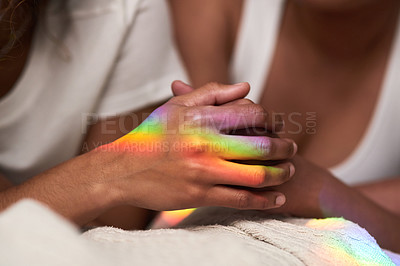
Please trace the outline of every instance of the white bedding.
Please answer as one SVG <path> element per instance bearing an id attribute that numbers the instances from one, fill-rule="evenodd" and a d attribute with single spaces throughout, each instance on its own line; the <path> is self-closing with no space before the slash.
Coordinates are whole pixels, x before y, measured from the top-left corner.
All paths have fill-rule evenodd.
<path id="1" fill-rule="evenodd" d="M 316 265 L 369 263 L 385 265 L 393 265 L 390 259 L 379 247 L 374 240 L 365 230 L 350 222 L 341 219 L 327 220 L 314 220 L 281 218 L 277 219 L 265 218 L 257 212 L 241 212 L 228 209 L 210 208 L 197 211 L 182 224 L 180 229 L 165 229 L 142 231 L 128 231 L 107 227 L 94 229 L 83 234 L 74 226 L 47 208 L 34 201 L 24 200 L 0 214 L 0 265 L 265 265 Z M 389 254 L 396 263 L 400 266 L 400 255 Z"/>

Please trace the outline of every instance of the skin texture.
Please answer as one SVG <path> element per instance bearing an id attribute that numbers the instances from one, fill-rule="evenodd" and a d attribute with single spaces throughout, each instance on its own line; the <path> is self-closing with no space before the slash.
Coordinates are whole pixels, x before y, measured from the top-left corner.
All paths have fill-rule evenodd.
<path id="1" fill-rule="evenodd" d="M 246 83 L 229 86 L 225 86 L 213 83 L 183 96 L 175 97 L 159 108 L 144 123 L 131 133 L 111 143 L 102 146 L 66 162 L 39 175 L 20 185 L 9 188 L 0 192 L 0 210 L 23 198 L 33 198 L 45 203 L 62 215 L 80 225 L 88 223 L 106 211 L 117 206 L 128 205 L 156 210 L 168 210 L 204 206 L 222 206 L 246 209 L 267 209 L 279 207 L 284 202 L 284 194 L 273 191 L 254 191 L 244 190 L 241 186 L 257 188 L 285 183 L 294 173 L 291 163 L 282 163 L 273 167 L 251 166 L 234 163 L 229 160 L 251 159 L 278 160 L 292 157 L 295 152 L 294 143 L 290 140 L 259 137 L 245 140 L 248 145 L 258 148 L 258 153 L 251 149 L 237 154 L 229 149 L 224 153 L 208 152 L 201 141 L 203 132 L 212 132 L 212 138 L 206 139 L 206 143 L 212 143 L 215 137 L 230 144 L 241 140 L 238 135 L 236 138 L 219 133 L 221 129 L 241 128 L 241 122 L 235 121 L 236 113 L 241 112 L 245 120 L 258 126 L 267 125 L 267 114 L 261 106 L 254 104 L 240 104 L 222 105 L 241 99 L 247 95 L 250 86 Z M 154 139 L 154 131 L 158 136 L 153 143 L 161 140 L 169 147 L 187 147 L 188 143 L 195 149 L 166 149 L 136 150 L 151 143 L 146 139 Z M 196 140 L 187 139 L 187 134 L 180 134 L 182 127 L 195 121 L 195 126 L 199 133 L 191 132 L 190 137 Z M 198 120 L 191 119 L 184 121 L 180 117 L 190 117 L 195 113 Z M 222 170 L 236 168 L 238 172 L 229 174 Z M 154 126 L 153 120 L 161 121 L 156 127 L 155 131 L 149 129 Z M 228 119 L 208 121 L 222 116 Z M 283 198 L 277 202 L 278 195 Z"/>
<path id="2" fill-rule="evenodd" d="M 112 117 L 97 122 L 97 123 L 89 127 L 88 133 L 82 146 L 82 153 L 88 152 L 96 148 L 96 147 L 110 143 L 128 133 L 139 125 L 150 113 L 156 109 L 156 105 L 124 116 Z M 126 230 L 145 229 L 151 220 L 158 212 L 127 205 L 123 206 L 118 206 L 106 211 L 94 220 L 84 226 L 88 227 L 107 226 L 112 226 Z M 133 120 L 132 117 L 138 118 Z"/>
<path id="3" fill-rule="evenodd" d="M 364 226 L 378 241 L 384 247 L 399 252 L 399 198 L 394 191 L 399 191 L 400 183 L 395 181 L 383 181 L 372 184 L 366 184 L 359 188 L 351 188 L 340 182 L 325 169 L 346 159 L 358 144 L 366 129 L 374 109 L 384 75 L 398 17 L 399 3 L 395 1 L 341 1 L 295 0 L 287 2 L 275 52 L 261 104 L 283 113 L 298 112 L 305 115 L 309 110 L 318 113 L 318 133 L 313 135 L 303 133 L 289 134 L 293 127 L 284 116 L 286 124 L 285 131 L 280 132 L 280 136 L 294 139 L 299 146 L 298 156 L 293 159 L 297 172 L 290 181 L 273 189 L 284 192 L 287 199 L 285 206 L 270 212 L 287 213 L 303 217 L 316 217 L 343 216 Z M 215 69 L 224 65 L 229 66 L 240 19 L 243 1 L 193 1 L 170 0 L 171 8 L 174 15 L 175 35 L 194 88 L 211 81 L 229 81 L 228 69 Z M 299 123 L 305 128 L 305 119 Z M 216 19 L 212 14 L 218 14 Z"/>

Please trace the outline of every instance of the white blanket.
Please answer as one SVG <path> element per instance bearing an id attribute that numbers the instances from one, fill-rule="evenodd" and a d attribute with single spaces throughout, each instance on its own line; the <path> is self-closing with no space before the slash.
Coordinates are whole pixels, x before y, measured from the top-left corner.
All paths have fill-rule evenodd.
<path id="1" fill-rule="evenodd" d="M 280 220 L 262 217 L 259 212 L 241 212 L 228 209 L 210 208 L 197 211 L 182 224 L 180 229 L 166 229 L 130 232 L 108 227 L 94 229 L 82 235 L 76 227 L 44 206 L 29 200 L 20 202 L 0 214 L 0 265 L 266 265 L 299 265 L 360 264 L 369 263 L 387 265 L 393 265 L 392 261 L 379 247 L 374 240 L 365 230 L 354 224 L 343 219 L 325 220 L 314 220 L 279 218 Z M 389 254 L 394 262 L 400 265 L 400 255 Z"/>

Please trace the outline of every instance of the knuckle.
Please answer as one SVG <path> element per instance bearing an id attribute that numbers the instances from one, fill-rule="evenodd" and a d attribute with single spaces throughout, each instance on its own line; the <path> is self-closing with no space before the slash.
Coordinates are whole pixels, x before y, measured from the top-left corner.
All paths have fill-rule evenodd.
<path id="1" fill-rule="evenodd" d="M 253 116 L 254 117 L 253 120 L 255 124 L 260 124 L 258 125 L 264 124 L 262 125 L 267 126 L 267 123 L 269 116 L 268 112 L 260 105 L 258 104 L 249 104 L 247 107 L 247 113 Z"/>
<path id="2" fill-rule="evenodd" d="M 257 140 L 256 143 L 255 147 L 258 152 L 264 157 L 268 156 L 271 152 L 271 144 L 272 144 L 271 140 L 267 137 L 262 137 Z"/>
<path id="3" fill-rule="evenodd" d="M 214 88 L 217 87 L 221 85 L 220 83 L 216 82 L 208 82 L 204 87 L 210 90 L 216 89 Z"/>
<path id="4" fill-rule="evenodd" d="M 269 199 L 267 198 L 263 198 L 265 199 L 260 200 L 260 205 L 262 209 L 266 209 L 270 208 L 271 203 Z"/>
<path id="5" fill-rule="evenodd" d="M 266 172 L 263 167 L 261 167 L 251 173 L 251 180 L 250 185 L 254 187 L 263 187 L 263 186 L 266 182 Z"/>
<path id="6" fill-rule="evenodd" d="M 245 98 L 246 99 L 241 99 L 237 100 L 237 102 L 235 103 L 242 105 L 250 105 L 255 103 L 249 99 Z"/>
<path id="7" fill-rule="evenodd" d="M 210 95 L 211 96 L 215 96 L 216 92 L 216 89 L 221 86 L 219 83 L 215 82 L 210 82 L 208 83 L 201 88 L 205 91 L 203 92 L 206 93 Z"/>
<path id="8" fill-rule="evenodd" d="M 184 121 L 185 125 L 191 127 L 189 128 L 194 128 L 199 127 L 203 124 L 205 115 L 205 111 L 201 108 L 197 107 L 187 107 L 181 111 L 182 121 L 183 123 Z"/>
<path id="9" fill-rule="evenodd" d="M 210 116 L 213 112 L 213 106 L 204 106 L 197 108 L 197 115 L 203 119 L 201 120 L 206 120 L 210 119 Z"/>
<path id="10" fill-rule="evenodd" d="M 280 182 L 276 185 L 279 185 L 285 182 L 291 177 L 290 172 L 290 166 L 291 165 L 287 164 L 283 167 L 282 166 L 280 173 L 279 171 L 279 176 L 277 178 L 277 182 Z"/>
<path id="11" fill-rule="evenodd" d="M 273 126 L 273 132 L 276 133 L 277 133 L 284 128 L 285 123 L 285 119 L 284 121 L 282 114 L 276 113 L 273 110 L 272 112 L 275 122 Z"/>
<path id="12" fill-rule="evenodd" d="M 186 192 L 190 199 L 190 200 L 194 200 L 198 202 L 199 202 L 203 201 L 204 197 L 203 189 L 201 189 L 201 187 L 193 185 L 188 185 L 186 189 Z"/>
<path id="13" fill-rule="evenodd" d="M 269 155 L 271 156 L 276 154 L 277 152 L 277 146 L 276 142 L 271 140 L 270 138 L 269 141 L 269 145 L 267 150 L 267 154 L 265 155 Z M 280 141 L 278 138 L 277 141 Z"/>
<path id="14" fill-rule="evenodd" d="M 179 96 L 174 96 L 176 97 L 173 97 L 167 101 L 167 103 L 174 104 L 178 103 L 179 101 Z"/>
<path id="15" fill-rule="evenodd" d="M 250 207 L 251 199 L 251 197 L 249 193 L 243 191 L 236 193 L 236 197 L 237 207 L 240 209 L 245 209 Z"/>
<path id="16" fill-rule="evenodd" d="M 189 119 L 193 119 L 199 116 L 201 116 L 201 109 L 197 107 L 186 107 L 182 109 L 181 112 L 184 116 L 185 118 Z"/>
<path id="17" fill-rule="evenodd" d="M 255 107 L 255 111 L 257 114 L 260 113 L 258 114 L 262 114 L 265 115 L 263 114 L 267 112 L 265 110 L 264 107 L 259 104 L 253 104 Z"/>
<path id="18" fill-rule="evenodd" d="M 205 170 L 204 166 L 200 163 L 199 163 L 194 160 L 187 160 L 187 166 L 186 175 L 188 179 L 192 182 L 197 182 L 200 180 L 202 180 L 202 176 L 204 175 Z"/>
<path id="19" fill-rule="evenodd" d="M 261 105 L 257 104 L 251 104 L 247 105 L 247 111 L 252 114 L 259 116 L 260 115 L 264 116 L 265 110 Z"/>

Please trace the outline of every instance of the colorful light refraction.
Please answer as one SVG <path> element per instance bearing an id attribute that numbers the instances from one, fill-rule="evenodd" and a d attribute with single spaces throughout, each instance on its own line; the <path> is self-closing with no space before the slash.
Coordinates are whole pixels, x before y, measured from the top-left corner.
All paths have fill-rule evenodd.
<path id="1" fill-rule="evenodd" d="M 253 159 L 262 157 L 271 150 L 268 142 L 261 145 L 255 136 L 235 136 L 220 134 L 217 121 L 225 121 L 224 114 L 220 115 L 215 121 L 208 121 L 208 125 L 204 125 L 204 123 L 199 116 L 194 116 L 190 119 L 185 121 L 179 118 L 181 123 L 178 129 L 172 130 L 166 121 L 171 121 L 164 105 L 156 110 L 138 127 L 126 135 L 110 144 L 106 148 L 113 151 L 128 152 L 132 152 L 155 159 L 159 156 L 171 151 L 179 152 L 183 157 L 194 158 L 200 163 L 208 167 L 213 167 L 222 176 L 244 181 L 249 180 L 254 181 L 254 172 L 264 176 L 266 171 L 272 176 L 281 174 L 284 169 L 271 166 L 237 164 L 229 161 L 229 159 Z M 162 227 L 168 227 L 176 225 L 193 211 L 194 209 L 163 212 L 160 217 Z M 179 135 L 179 141 L 173 142 L 170 137 Z M 234 116 L 240 120 L 240 113 Z M 225 117 L 232 122 L 232 117 Z"/>
<path id="2" fill-rule="evenodd" d="M 173 227 L 177 225 L 194 211 L 197 209 L 193 208 L 192 209 L 188 209 L 171 211 L 165 211 L 161 213 L 157 217 L 153 223 L 151 227 L 152 229 L 163 228 L 168 228 Z"/>
<path id="3" fill-rule="evenodd" d="M 260 137 L 254 136 L 239 136 L 221 134 L 218 129 L 220 122 L 215 122 L 210 118 L 205 122 L 195 116 L 192 120 L 179 117 L 169 120 L 169 114 L 163 106 L 156 110 L 138 127 L 126 135 L 112 143 L 107 148 L 119 151 L 128 151 L 137 152 L 143 155 L 148 155 L 157 156 L 157 154 L 173 151 L 179 152 L 183 155 L 205 153 L 209 153 L 213 155 L 208 157 L 218 157 L 224 159 L 234 159 L 238 160 L 255 159 L 262 157 L 270 152 L 270 144 L 267 138 L 260 144 Z M 283 169 L 274 167 L 260 166 L 266 168 L 272 171 L 280 171 Z M 170 128 L 168 123 L 173 124 L 173 119 L 179 128 Z M 224 121 L 224 116 L 223 114 L 218 117 L 217 121 Z M 248 169 L 246 165 L 235 164 L 246 170 Z M 240 115 L 237 115 L 237 119 L 240 120 Z M 171 141 L 172 137 L 175 141 Z"/>
<path id="4" fill-rule="evenodd" d="M 318 253 L 325 254 L 330 257 L 333 265 L 395 265 L 389 257 L 384 253 L 375 240 L 366 230 L 359 227 L 355 227 L 354 224 L 341 218 L 328 218 L 324 219 L 313 219 L 307 222 L 306 226 L 323 232 L 324 244 L 316 247 Z"/>

